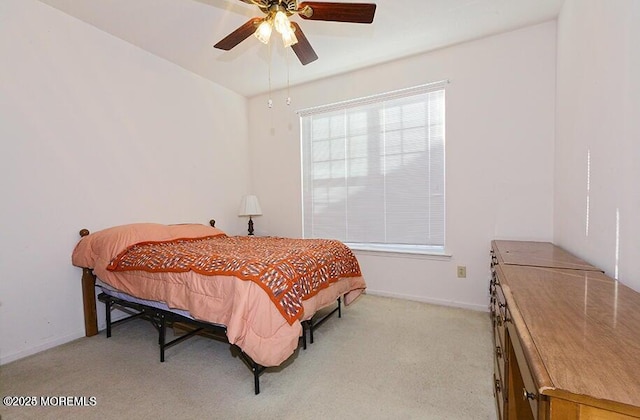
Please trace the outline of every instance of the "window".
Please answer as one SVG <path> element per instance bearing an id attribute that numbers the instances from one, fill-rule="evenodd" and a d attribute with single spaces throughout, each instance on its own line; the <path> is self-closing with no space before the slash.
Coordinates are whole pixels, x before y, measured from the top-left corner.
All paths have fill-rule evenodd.
<path id="1" fill-rule="evenodd" d="M 338 239 L 357 249 L 366 249 L 413 252 L 443 252 L 445 240 L 445 159 L 445 81 L 394 92 L 300 111 L 301 125 L 303 191 L 303 237 L 308 238 L 331 238 Z"/>

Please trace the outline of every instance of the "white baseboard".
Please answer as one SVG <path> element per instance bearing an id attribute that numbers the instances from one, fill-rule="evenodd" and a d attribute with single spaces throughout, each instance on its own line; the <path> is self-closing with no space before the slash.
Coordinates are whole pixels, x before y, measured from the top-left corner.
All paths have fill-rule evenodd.
<path id="1" fill-rule="evenodd" d="M 77 332 L 45 342 L 33 347 L 28 348 L 8 355 L 4 355 L 0 356 L 0 366 L 16 360 L 21 359 L 66 343 L 84 337 L 84 332 Z"/>
<path id="2" fill-rule="evenodd" d="M 377 296 L 395 298 L 428 303 L 443 306 L 455 307 L 460 308 L 483 312 L 488 312 L 488 305 L 482 305 L 438 299 L 409 295 L 373 290 L 366 288 L 366 294 Z"/>
<path id="3" fill-rule="evenodd" d="M 71 334 L 48 341 L 34 347 L 32 347 L 7 355 L 0 355 L 0 365 L 6 364 L 58 346 L 80 338 L 85 337 L 84 330 L 73 334 Z M 112 323 L 129 315 L 125 313 L 121 312 L 112 314 Z M 106 320 L 98 323 L 98 331 L 102 331 L 106 329 Z"/>

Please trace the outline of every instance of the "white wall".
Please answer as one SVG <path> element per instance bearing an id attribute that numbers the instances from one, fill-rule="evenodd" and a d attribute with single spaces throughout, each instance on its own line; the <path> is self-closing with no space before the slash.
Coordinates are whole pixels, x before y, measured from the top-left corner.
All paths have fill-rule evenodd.
<path id="1" fill-rule="evenodd" d="M 249 186 L 247 107 L 246 99 L 34 0 L 1 0 L 0 5 L 0 179 L 0 218 L 2 224 L 0 248 L 0 364 L 84 335 L 80 281 L 81 270 L 71 265 L 70 256 L 81 228 L 96 230 L 117 224 L 145 221 L 168 223 L 191 222 L 205 223 L 214 216 L 219 226 L 231 233 L 241 233 L 246 223 L 236 215 L 240 199 Z"/>
<path id="2" fill-rule="evenodd" d="M 636 0 L 566 0 L 558 20 L 558 71 L 555 187 L 554 236 L 557 243 L 605 270 L 608 275 L 618 278 L 630 287 L 640 291 L 640 217 L 640 84 L 640 3 Z M 590 151 L 590 184 L 587 192 L 587 155 Z M 587 213 L 587 195 L 589 199 L 589 209 Z"/>
<path id="3" fill-rule="evenodd" d="M 267 96 L 252 97 L 249 102 L 249 129 L 253 190 L 259 197 L 264 215 L 256 219 L 257 234 L 299 236 L 302 232 L 299 127 L 295 110 L 446 79 L 452 81 L 447 88 L 446 143 L 447 249 L 453 256 L 449 259 L 377 254 L 357 252 L 371 293 L 484 309 L 488 301 L 488 255 L 491 239 L 498 238 L 553 240 L 553 169 L 555 109 L 556 31 L 555 21 L 483 39 L 300 86 L 291 88 L 292 106 L 285 106 L 286 91 L 273 92 L 273 108 L 267 108 Z M 467 279 L 456 279 L 456 265 L 466 265 Z"/>

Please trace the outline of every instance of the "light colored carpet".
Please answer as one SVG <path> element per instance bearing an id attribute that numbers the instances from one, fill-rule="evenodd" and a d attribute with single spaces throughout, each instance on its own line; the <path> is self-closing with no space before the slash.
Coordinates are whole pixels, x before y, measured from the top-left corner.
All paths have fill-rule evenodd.
<path id="1" fill-rule="evenodd" d="M 248 419 L 496 419 L 492 390 L 492 357 L 491 328 L 488 314 L 403 300 L 365 295 L 343 310 L 342 318 L 332 317 L 315 332 L 315 342 L 305 350 L 298 350 L 283 366 L 265 371 L 260 377 L 261 393 L 254 396 L 252 372 L 231 350 L 228 344 L 202 337 L 195 337 L 167 350 L 165 363 L 160 363 L 156 330 L 147 321 L 135 320 L 114 328 L 112 337 L 106 340 L 104 332 L 94 337 L 81 339 L 0 367 L 0 396 L 57 396 L 96 397 L 96 405 L 87 407 L 0 407 L 1 420 L 27 419 Z"/>

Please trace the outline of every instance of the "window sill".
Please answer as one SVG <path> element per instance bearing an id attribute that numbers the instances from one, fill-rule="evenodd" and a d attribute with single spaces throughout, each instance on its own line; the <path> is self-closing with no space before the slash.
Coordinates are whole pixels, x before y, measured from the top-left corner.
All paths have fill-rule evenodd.
<path id="1" fill-rule="evenodd" d="M 451 260 L 452 255 L 444 250 L 436 249 L 438 248 L 429 249 L 422 247 L 401 246 L 385 245 L 379 245 L 355 243 L 345 243 L 351 250 L 359 253 L 392 257 L 408 257 L 425 258 L 439 260 Z"/>

